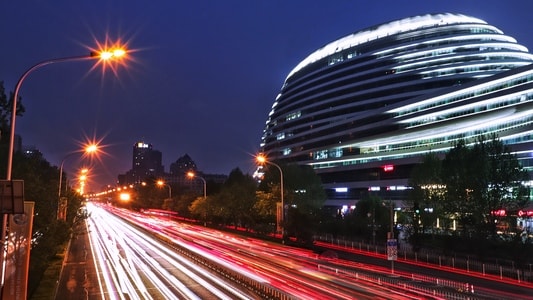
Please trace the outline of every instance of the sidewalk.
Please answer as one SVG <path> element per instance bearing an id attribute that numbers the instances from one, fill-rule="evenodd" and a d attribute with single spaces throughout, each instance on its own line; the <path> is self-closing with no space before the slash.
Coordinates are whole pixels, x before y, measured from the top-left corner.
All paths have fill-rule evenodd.
<path id="1" fill-rule="evenodd" d="M 90 245 L 86 222 L 84 221 L 77 225 L 71 239 L 65 247 L 64 252 L 58 254 L 58 257 L 63 257 L 63 260 L 59 259 L 48 267 L 39 286 L 30 299 L 35 300 L 66 299 L 102 299 L 101 291 L 99 289 L 97 276 Z"/>

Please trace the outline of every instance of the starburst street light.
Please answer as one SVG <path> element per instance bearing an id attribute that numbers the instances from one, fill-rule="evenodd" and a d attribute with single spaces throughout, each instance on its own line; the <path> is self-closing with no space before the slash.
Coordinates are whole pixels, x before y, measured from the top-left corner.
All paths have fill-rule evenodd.
<path id="1" fill-rule="evenodd" d="M 261 164 L 269 164 L 274 166 L 279 170 L 280 174 L 280 190 L 281 210 L 281 214 L 280 214 L 278 227 L 281 231 L 282 241 L 284 241 L 285 236 L 284 232 L 284 228 L 283 226 L 285 211 L 284 202 L 284 198 L 283 173 L 281 168 L 278 164 L 268 161 L 266 157 L 262 154 L 260 154 L 256 156 L 256 160 Z"/>
<path id="2" fill-rule="evenodd" d="M 125 49 L 118 47 L 111 49 L 107 49 L 99 51 L 93 51 L 87 55 L 76 56 L 52 59 L 40 62 L 34 65 L 24 72 L 22 76 L 19 79 L 15 87 L 13 98 L 11 121 L 10 136 L 6 179 L 11 181 L 14 146 L 15 126 L 18 98 L 19 91 L 24 80 L 30 73 L 39 68 L 54 63 L 74 61 L 91 60 L 97 59 L 99 63 L 110 61 L 113 61 L 124 58 L 127 53 Z"/>
<path id="3" fill-rule="evenodd" d="M 104 63 L 103 65 L 105 68 L 105 62 L 117 59 L 122 59 L 127 54 L 126 50 L 120 47 L 114 47 L 110 49 L 105 48 L 100 51 L 93 51 L 87 55 L 51 59 L 40 62 L 27 69 L 18 80 L 14 90 L 12 102 L 12 112 L 11 117 L 9 146 L 6 173 L 6 181 L 12 181 L 12 170 L 14 150 L 15 127 L 17 110 L 18 96 L 19 91 L 25 78 L 35 70 L 50 64 L 62 62 L 77 61 L 98 59 L 98 63 Z M 3 246 L 0 254 L 1 256 L 1 265 L 0 288 L 1 290 L 4 286 L 6 270 L 7 244 L 6 238 L 8 234 L 7 226 L 8 216 L 6 212 L 3 216 L 1 238 L 1 243 Z"/>
<path id="4" fill-rule="evenodd" d="M 61 197 L 62 182 L 63 168 L 64 164 L 67 159 L 74 155 L 79 153 L 79 151 L 77 152 L 73 152 L 65 156 L 61 162 L 60 167 L 58 196 L 59 200 Z M 91 144 L 86 146 L 83 150 L 83 154 L 81 155 L 90 155 L 96 153 L 98 150 L 98 145 L 96 144 Z"/>
<path id="5" fill-rule="evenodd" d="M 159 186 L 161 186 L 161 187 L 166 185 L 168 187 L 169 191 L 169 199 L 171 199 L 172 198 L 171 187 L 168 183 L 167 185 L 163 180 L 159 180 L 155 183 Z"/>

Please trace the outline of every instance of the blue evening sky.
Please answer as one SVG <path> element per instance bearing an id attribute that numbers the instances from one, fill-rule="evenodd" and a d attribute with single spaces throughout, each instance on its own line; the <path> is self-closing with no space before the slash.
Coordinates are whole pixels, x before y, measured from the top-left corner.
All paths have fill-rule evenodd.
<path id="1" fill-rule="evenodd" d="M 200 0 L 190 1 L 168 0 L 149 1 L 131 0 L 126 1 L 20 0 L 0 2 L 0 35 L 1 39 L 0 78 L 7 91 L 13 91 L 17 80 L 29 67 L 43 60 L 88 54 L 87 47 L 97 47 L 97 43 L 123 41 L 131 50 L 127 67 L 119 67 L 116 73 L 109 69 L 103 74 L 101 67 L 91 71 L 92 62 L 80 61 L 48 65 L 31 73 L 25 81 L 20 92 L 27 113 L 17 119 L 17 133 L 23 136 L 23 144 L 36 146 L 52 164 L 59 165 L 65 156 L 80 148 L 80 143 L 88 139 L 100 139 L 106 154 L 94 167 L 92 176 L 96 191 L 103 184 L 113 184 L 118 174 L 127 172 L 132 166 L 132 145 L 142 139 L 162 152 L 165 170 L 182 155 L 189 154 L 202 172 L 228 174 L 234 167 L 251 174 L 254 169 L 253 155 L 258 151 L 263 127 L 271 106 L 287 74 L 310 53 L 333 40 L 371 26 L 398 19 L 428 13 L 461 13 L 482 19 L 497 27 L 529 48 L 533 48 L 531 16 L 533 1 L 486 1 L 452 0 L 447 1 L 267 0 Z M 65 170 L 71 174 L 84 163 L 73 156 L 65 164 Z"/>

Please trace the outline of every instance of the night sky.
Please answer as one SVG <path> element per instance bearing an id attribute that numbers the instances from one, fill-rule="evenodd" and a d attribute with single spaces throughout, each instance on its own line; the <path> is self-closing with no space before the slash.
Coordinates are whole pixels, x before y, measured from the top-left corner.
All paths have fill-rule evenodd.
<path id="1" fill-rule="evenodd" d="M 26 110 L 24 117 L 17 117 L 16 130 L 23 138 L 23 144 L 37 147 L 49 162 L 59 166 L 62 160 L 87 140 L 97 140 L 104 147 L 100 162 L 93 165 L 91 178 L 97 190 L 101 184 L 115 184 L 117 175 L 132 169 L 132 145 L 141 140 L 153 144 L 154 148 L 162 152 L 165 171 L 181 156 L 188 154 L 196 163 L 199 170 L 208 173 L 227 174 L 237 166 L 245 173 L 253 174 L 254 166 L 253 154 L 257 153 L 264 124 L 273 102 L 288 73 L 309 54 L 333 40 L 368 27 L 394 20 L 427 13 L 460 13 L 479 18 L 497 27 L 527 47 L 533 49 L 532 19 L 533 1 L 448 1 L 264 0 L 188 1 L 170 0 L 148 1 L 74 1 L 70 0 L 38 1 L 19 0 L 1 2 L 0 35 L 1 39 L 0 78 L 8 92 L 13 91 L 18 78 L 34 64 L 50 59 L 84 55 L 99 44 L 124 42 L 130 50 L 126 66 L 119 67 L 116 72 L 109 68 L 93 68 L 94 61 L 67 62 L 45 66 L 33 72 L 25 79 L 19 95 Z M 65 169 L 70 175 L 82 166 L 81 155 L 74 155 L 65 161 Z"/>

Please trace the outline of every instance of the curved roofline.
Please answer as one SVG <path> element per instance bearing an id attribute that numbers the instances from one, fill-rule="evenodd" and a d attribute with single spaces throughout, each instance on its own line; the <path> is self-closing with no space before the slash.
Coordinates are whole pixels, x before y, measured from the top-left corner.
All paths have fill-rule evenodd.
<path id="1" fill-rule="evenodd" d="M 488 23 L 480 19 L 460 14 L 444 13 L 440 14 L 430 14 L 415 16 L 389 22 L 367 28 L 336 40 L 315 51 L 298 64 L 286 77 L 285 81 L 304 67 L 321 59 L 328 56 L 354 46 L 366 43 L 379 38 L 404 32 L 437 25 L 452 24 L 471 23 L 486 24 Z"/>

